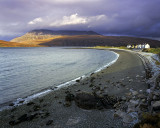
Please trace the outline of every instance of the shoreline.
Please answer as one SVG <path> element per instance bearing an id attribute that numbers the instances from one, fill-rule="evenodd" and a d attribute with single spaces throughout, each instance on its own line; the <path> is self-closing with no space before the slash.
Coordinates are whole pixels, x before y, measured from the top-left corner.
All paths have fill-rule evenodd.
<path id="1" fill-rule="evenodd" d="M 27 104 L 27 103 L 32 101 L 33 100 L 37 98 L 42 97 L 48 94 L 48 93 L 52 93 L 54 91 L 58 91 L 56 90 L 63 89 L 65 87 L 71 86 L 77 83 L 75 82 L 78 80 L 82 80 L 86 78 L 86 77 L 90 77 L 91 74 L 97 73 L 110 66 L 115 63 L 118 59 L 119 58 L 119 54 L 115 53 L 117 52 L 109 51 L 112 52 L 117 55 L 116 59 L 105 65 L 101 67 L 100 67 L 94 71 L 90 73 L 82 75 L 82 76 L 76 78 L 61 84 L 54 86 L 56 87 L 48 88 L 41 90 L 38 92 L 34 94 L 30 95 L 26 97 L 20 97 L 15 100 L 9 102 L 3 103 L 5 105 L 0 108 L 0 112 L 6 109 L 12 109 L 13 107 L 17 107 L 21 105 Z M 10 105 L 7 105 L 8 104 Z"/>
<path id="2" fill-rule="evenodd" d="M 0 119 L 4 118 L 0 123 L 4 126 L 10 127 L 13 126 L 9 124 L 9 121 L 15 120 L 20 116 L 27 112 L 32 113 L 38 112 L 33 110 L 32 110 L 35 105 L 35 104 L 39 104 L 40 107 L 38 111 L 42 109 L 42 104 L 45 105 L 46 111 L 50 113 L 50 116 L 48 116 L 41 122 L 42 119 L 33 119 L 33 121 L 23 121 L 15 126 L 20 127 L 29 127 L 29 125 L 31 125 L 35 126 L 36 122 L 42 123 L 42 127 L 45 127 L 45 123 L 46 123 L 48 119 L 52 119 L 54 118 L 55 123 L 53 124 L 57 126 L 60 125 L 60 122 L 63 122 L 62 119 L 59 120 L 55 119 L 55 115 L 59 115 L 58 119 L 59 118 L 65 118 L 63 120 L 67 123 L 63 123 L 63 127 L 77 126 L 84 125 L 86 122 L 91 121 L 92 126 L 98 126 L 101 124 L 96 124 L 86 117 L 88 120 L 85 122 L 82 121 L 82 117 L 86 114 L 85 110 L 82 109 L 76 106 L 76 104 L 72 103 L 71 106 L 67 107 L 64 106 L 65 102 L 66 91 L 68 91 L 76 95 L 77 92 L 86 92 L 91 93 L 93 88 L 95 86 L 99 86 L 100 88 L 97 93 L 106 93 L 109 95 L 116 95 L 126 98 L 125 96 L 128 95 L 130 96 L 133 102 L 132 96 L 134 91 L 134 96 L 138 92 L 138 93 L 142 92 L 147 89 L 146 84 L 144 80 L 144 71 L 143 69 L 144 67 L 139 57 L 133 53 L 127 53 L 126 51 L 114 50 L 112 50 L 116 52 L 121 55 L 115 63 L 99 72 L 93 74 L 89 77 L 88 77 L 83 80 L 81 80 L 74 85 L 68 86 L 70 87 L 65 87 L 60 89 L 55 92 L 45 95 L 47 96 L 37 98 L 33 100 L 34 105 L 33 103 L 31 106 L 26 105 L 18 106 L 11 110 L 5 110 L 1 112 L 2 116 L 0 116 Z M 123 125 L 124 117 L 123 120 L 119 118 L 114 118 L 115 110 L 116 109 L 109 109 L 99 110 L 91 109 L 88 114 L 88 109 L 87 111 L 87 115 L 91 113 L 93 114 L 92 120 L 93 119 L 95 119 L 98 113 L 103 117 L 106 116 L 103 114 L 112 114 L 111 118 L 103 120 L 111 122 L 107 125 L 112 126 L 114 123 L 114 121 L 117 121 L 117 127 L 129 127 L 128 125 L 126 126 Z M 79 116 L 73 119 L 69 118 L 74 115 L 74 114 L 70 112 L 75 111 Z M 92 83 L 88 82 L 92 79 L 90 78 L 94 78 L 93 83 L 94 85 L 93 87 L 89 87 Z M 132 118 L 132 116 L 125 115 L 125 118 L 129 117 Z M 128 59 L 133 62 L 130 62 L 126 61 L 125 59 Z M 134 66 L 135 60 L 139 61 Z M 9 117 L 10 113 L 14 118 Z M 130 123 L 134 121 L 133 118 Z M 98 123 L 102 122 L 100 119 Z M 135 69 L 141 69 L 137 71 Z M 125 102 L 128 99 L 124 99 Z M 61 109 L 62 113 L 59 113 Z M 66 113 L 69 116 L 65 116 Z M 67 122 L 70 121 L 69 125 Z M 7 117 L 3 115 L 8 115 Z M 126 122 L 129 121 L 125 119 Z M 103 124 L 100 125 L 104 126 Z M 130 73 L 133 72 L 133 74 Z M 132 57 L 131 59 L 129 58 Z M 30 110 L 31 112 L 28 111 Z M 138 86 L 138 90 L 137 89 Z"/>

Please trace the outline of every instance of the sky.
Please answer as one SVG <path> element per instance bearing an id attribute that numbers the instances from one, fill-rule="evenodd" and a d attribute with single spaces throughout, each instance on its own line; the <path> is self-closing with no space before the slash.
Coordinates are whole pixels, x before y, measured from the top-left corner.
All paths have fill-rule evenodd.
<path id="1" fill-rule="evenodd" d="M 130 36 L 144 37 L 156 39 L 160 39 L 160 0 L 0 0 L 0 40 L 9 40 L 15 37 L 20 36 L 24 34 L 29 31 L 36 29 L 64 30 L 84 30 L 88 31 L 92 30 L 101 34 L 107 35 Z"/>

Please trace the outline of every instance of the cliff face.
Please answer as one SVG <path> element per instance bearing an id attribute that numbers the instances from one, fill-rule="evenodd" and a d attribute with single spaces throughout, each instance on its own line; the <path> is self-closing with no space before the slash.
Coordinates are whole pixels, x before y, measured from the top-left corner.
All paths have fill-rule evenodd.
<path id="1" fill-rule="evenodd" d="M 14 39 L 11 40 L 11 42 L 22 42 L 20 43 L 27 42 L 37 40 L 43 40 L 56 37 L 68 35 L 70 36 L 73 35 L 71 36 L 76 35 L 99 35 L 98 33 L 91 31 L 67 31 L 69 30 L 63 31 L 65 30 L 55 31 L 43 29 L 38 29 L 40 30 L 35 30 L 31 31 L 20 37 L 18 37 Z"/>

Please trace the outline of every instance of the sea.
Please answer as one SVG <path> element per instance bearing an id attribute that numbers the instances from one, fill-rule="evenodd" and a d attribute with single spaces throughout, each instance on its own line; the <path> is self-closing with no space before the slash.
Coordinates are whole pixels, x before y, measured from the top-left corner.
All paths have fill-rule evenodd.
<path id="1" fill-rule="evenodd" d="M 14 102 L 15 104 L 23 100 L 31 99 L 39 96 L 48 93 L 56 88 L 60 88 L 69 84 L 71 84 L 77 80 L 77 79 L 84 78 L 92 73 L 97 72 L 110 65 L 114 63 L 118 58 L 118 54 L 111 51 L 106 50 L 86 49 L 67 48 L 63 47 L 40 47 L 30 48 L 0 48 L 0 108 L 5 107 L 3 106 L 10 102 Z"/>

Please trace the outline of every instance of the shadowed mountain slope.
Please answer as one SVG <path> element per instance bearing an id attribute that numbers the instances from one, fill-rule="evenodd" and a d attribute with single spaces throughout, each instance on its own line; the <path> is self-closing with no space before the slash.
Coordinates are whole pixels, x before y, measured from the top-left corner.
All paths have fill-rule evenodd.
<path id="1" fill-rule="evenodd" d="M 20 37 L 14 38 L 16 39 L 11 40 L 11 42 L 17 42 L 22 44 L 31 45 L 50 46 L 126 46 L 129 44 L 135 44 L 133 45 L 146 43 L 150 44 L 151 47 L 160 47 L 160 41 L 150 39 L 133 37 L 121 36 L 104 36 L 92 31 L 70 31 L 66 30 L 55 31 L 43 29 L 38 29 L 40 30 L 35 30 L 31 31 Z"/>
<path id="2" fill-rule="evenodd" d="M 143 38 L 129 37 L 113 36 L 109 36 L 93 35 L 80 35 L 78 36 L 65 36 L 57 38 L 52 40 L 44 42 L 43 44 L 41 41 L 40 45 L 49 46 L 127 46 L 129 44 L 135 44 L 133 45 L 146 43 L 150 44 L 151 47 L 160 47 L 160 41 L 148 39 Z"/>

